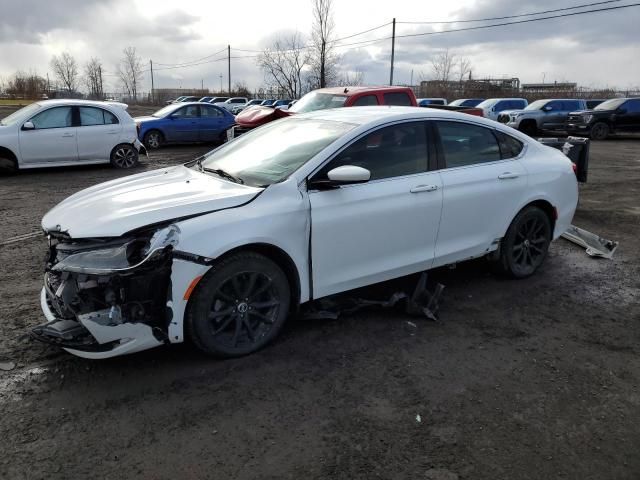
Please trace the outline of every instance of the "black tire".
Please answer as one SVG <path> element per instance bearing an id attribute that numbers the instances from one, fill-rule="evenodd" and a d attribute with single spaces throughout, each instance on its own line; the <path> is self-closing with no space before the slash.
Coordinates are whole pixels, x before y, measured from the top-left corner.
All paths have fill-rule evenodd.
<path id="1" fill-rule="evenodd" d="M 144 135 L 143 142 L 146 147 L 150 149 L 156 149 L 160 148 L 163 144 L 165 140 L 163 134 L 158 130 L 150 130 Z"/>
<path id="2" fill-rule="evenodd" d="M 525 121 L 520 126 L 519 130 L 523 133 L 531 137 L 533 137 L 537 135 L 538 131 L 536 123 L 532 121 Z"/>
<path id="3" fill-rule="evenodd" d="M 610 131 L 609 127 L 606 123 L 602 122 L 596 122 L 592 127 L 590 133 L 590 138 L 593 140 L 605 140 L 608 136 Z"/>
<path id="4" fill-rule="evenodd" d="M 547 214 L 539 208 L 534 206 L 529 206 L 520 211 L 515 217 L 501 242 L 499 258 L 497 262 L 497 266 L 500 272 L 513 278 L 525 278 L 531 276 L 543 262 L 546 257 L 552 236 L 551 222 Z"/>
<path id="5" fill-rule="evenodd" d="M 113 167 L 120 169 L 127 169 L 132 168 L 138 165 L 139 155 L 138 150 L 133 145 L 124 143 L 116 146 L 111 153 L 111 163 Z"/>
<path id="6" fill-rule="evenodd" d="M 199 283 L 189 302 L 186 320 L 188 335 L 196 346 L 205 353 L 224 358 L 238 357 L 255 352 L 266 345 L 276 337 L 284 324 L 288 315 L 291 295 L 289 283 L 285 274 L 275 262 L 260 254 L 252 252 L 240 252 L 229 256 L 214 265 Z"/>
<path id="7" fill-rule="evenodd" d="M 5 157 L 0 157 L 0 171 L 5 174 L 12 174 L 16 173 L 18 169 L 17 165 L 17 161 L 13 159 Z"/>

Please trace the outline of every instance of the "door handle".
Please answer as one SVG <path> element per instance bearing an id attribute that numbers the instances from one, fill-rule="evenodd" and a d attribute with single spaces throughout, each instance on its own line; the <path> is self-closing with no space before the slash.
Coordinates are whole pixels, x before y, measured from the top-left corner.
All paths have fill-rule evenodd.
<path id="1" fill-rule="evenodd" d="M 412 193 L 429 192 L 435 191 L 439 188 L 438 187 L 437 185 L 419 185 L 412 188 L 411 188 L 410 192 Z"/>
<path id="2" fill-rule="evenodd" d="M 498 176 L 498 179 L 504 180 L 505 179 L 515 179 L 519 177 L 520 176 L 516 173 L 506 172 Z"/>
<path id="3" fill-rule="evenodd" d="M 72 133 L 66 133 L 61 136 L 63 137 L 72 137 L 75 135 Z"/>

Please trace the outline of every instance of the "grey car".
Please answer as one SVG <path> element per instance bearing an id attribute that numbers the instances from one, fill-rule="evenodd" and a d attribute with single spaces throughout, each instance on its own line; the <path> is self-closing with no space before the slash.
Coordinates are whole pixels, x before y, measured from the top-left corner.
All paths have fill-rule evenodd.
<path id="1" fill-rule="evenodd" d="M 585 100 L 573 99 L 544 99 L 535 101 L 522 110 L 506 110 L 500 113 L 497 120 L 528 135 L 532 136 L 537 134 L 542 131 L 547 131 L 564 130 L 569 113 L 574 111 L 586 109 Z"/>

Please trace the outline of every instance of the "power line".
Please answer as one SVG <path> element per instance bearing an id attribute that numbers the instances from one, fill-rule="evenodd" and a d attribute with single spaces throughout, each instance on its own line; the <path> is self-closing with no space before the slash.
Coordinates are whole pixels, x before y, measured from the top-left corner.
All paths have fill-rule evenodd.
<path id="1" fill-rule="evenodd" d="M 187 66 L 191 64 L 193 64 L 212 57 L 224 52 L 228 49 L 226 47 L 221 50 L 217 52 L 198 59 L 192 61 L 179 63 L 172 64 L 168 64 L 157 62 L 156 61 L 156 65 L 169 66 Z"/>
<path id="2" fill-rule="evenodd" d="M 403 38 L 434 35 L 457 32 L 484 29 L 519 24 L 528 23 L 551 19 L 567 17 L 599 12 L 616 10 L 638 6 L 640 6 L 640 3 L 634 3 L 634 4 L 596 9 L 578 12 L 567 13 L 559 15 L 550 16 L 502 23 L 454 29 L 421 33 L 398 35 L 395 38 Z"/>
<path id="3" fill-rule="evenodd" d="M 564 11 L 593 6 L 620 2 L 622 0 L 608 0 L 597 2 L 556 9 L 507 16 L 497 17 L 493 17 L 478 19 L 453 20 L 443 21 L 416 21 L 396 22 L 402 24 L 443 24 L 466 23 L 499 20 L 538 15 L 557 12 Z"/>

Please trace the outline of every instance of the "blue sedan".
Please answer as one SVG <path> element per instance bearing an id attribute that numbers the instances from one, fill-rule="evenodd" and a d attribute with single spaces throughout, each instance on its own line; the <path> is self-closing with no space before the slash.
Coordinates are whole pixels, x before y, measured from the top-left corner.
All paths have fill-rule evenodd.
<path id="1" fill-rule="evenodd" d="M 170 143 L 207 142 L 224 142 L 226 138 L 226 130 L 235 124 L 235 117 L 226 110 L 213 105 L 194 102 L 169 105 L 148 116 L 134 118 L 137 125 L 139 138 L 148 148 L 155 149 Z"/>

